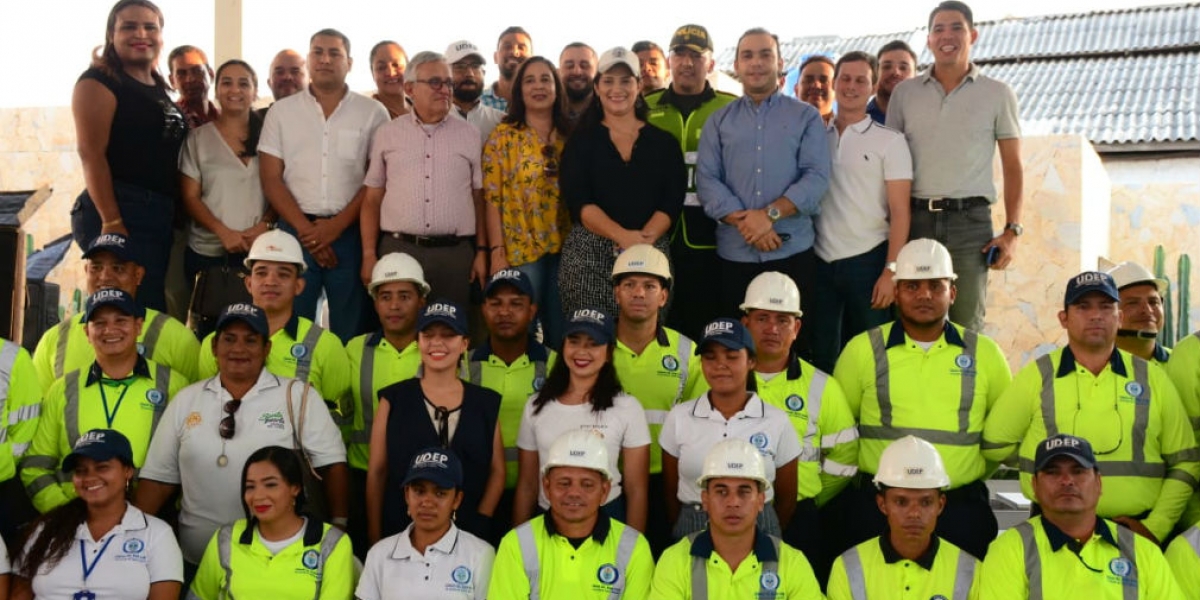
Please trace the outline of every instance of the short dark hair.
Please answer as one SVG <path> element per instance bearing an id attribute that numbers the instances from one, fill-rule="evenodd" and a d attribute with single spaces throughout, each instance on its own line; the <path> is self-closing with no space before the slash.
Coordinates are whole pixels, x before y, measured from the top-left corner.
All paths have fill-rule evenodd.
<path id="1" fill-rule="evenodd" d="M 878 64 L 878 60 L 874 56 L 862 51 L 851 51 L 841 56 L 837 61 L 834 68 L 834 73 L 835 79 L 839 74 L 843 64 L 851 62 L 866 62 L 871 70 L 871 81 L 873 85 L 877 82 L 879 77 Z"/>
<path id="2" fill-rule="evenodd" d="M 665 57 L 666 55 L 662 48 L 659 45 L 652 41 L 646 40 L 642 40 L 633 44 L 631 51 L 636 54 L 647 51 L 657 51 L 660 55 Z"/>
<path id="3" fill-rule="evenodd" d="M 182 45 L 175 48 L 169 53 L 167 63 L 169 69 L 171 69 L 171 64 L 175 59 L 179 58 L 188 53 L 194 52 L 200 54 L 206 66 L 211 70 L 206 53 L 198 47 L 191 45 Z"/>
<path id="4" fill-rule="evenodd" d="M 569 49 L 577 48 L 581 48 L 589 50 L 594 56 L 598 56 L 595 50 L 589 45 L 583 42 L 577 41 L 566 44 L 560 52 L 560 57 L 562 52 L 564 52 Z"/>
<path id="5" fill-rule="evenodd" d="M 903 51 L 910 55 L 915 65 L 918 61 L 918 57 L 915 51 L 905 41 L 896 39 L 889 42 L 882 46 L 878 51 L 876 55 L 876 59 L 882 59 L 883 54 L 899 50 L 899 51 Z"/>
<path id="6" fill-rule="evenodd" d="M 802 72 L 808 65 L 816 63 L 821 63 L 826 64 L 835 69 L 836 73 L 836 64 L 830 57 L 823 54 L 814 54 L 807 57 L 800 65 L 797 71 Z"/>
<path id="7" fill-rule="evenodd" d="M 341 32 L 332 28 L 324 28 L 313 34 L 310 38 L 310 46 L 317 36 L 338 37 L 343 43 L 348 57 L 351 53 L 351 44 L 349 38 Z"/>
<path id="8" fill-rule="evenodd" d="M 532 41 L 532 37 L 530 35 L 523 27 L 517 26 L 509 26 L 501 32 L 497 39 L 497 45 L 501 42 L 504 37 L 513 34 L 521 34 L 528 38 Z"/>
<path id="9" fill-rule="evenodd" d="M 781 54 L 780 42 L 778 36 L 764 28 L 759 27 L 755 27 L 745 31 L 739 38 L 735 48 L 735 53 L 740 50 L 740 45 L 744 38 L 753 35 L 769 35 L 773 40 L 775 44 L 777 55 Z"/>
<path id="10" fill-rule="evenodd" d="M 395 46 L 399 49 L 402 56 L 403 56 L 406 64 L 408 60 L 408 54 L 400 43 L 390 40 L 383 40 L 374 45 L 369 52 L 368 59 L 373 61 L 375 54 L 381 49 L 388 46 Z M 347 52 L 349 52 L 348 45 L 347 47 Z"/>
<path id="11" fill-rule="evenodd" d="M 973 13 L 970 7 L 965 3 L 959 0 L 943 0 L 930 13 L 927 27 L 931 29 L 934 17 L 940 12 L 949 11 L 955 11 L 961 13 L 966 20 L 969 27 L 974 29 Z"/>

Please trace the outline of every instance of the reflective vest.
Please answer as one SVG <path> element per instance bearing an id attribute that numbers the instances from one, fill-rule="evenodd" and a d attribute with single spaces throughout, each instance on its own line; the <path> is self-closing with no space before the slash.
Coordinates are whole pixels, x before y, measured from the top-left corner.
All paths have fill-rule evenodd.
<path id="1" fill-rule="evenodd" d="M 541 566 L 539 558 L 539 551 L 532 522 L 526 522 L 515 529 L 523 561 L 524 571 L 530 586 L 530 600 L 539 600 L 541 596 Z M 616 577 L 613 581 L 608 583 L 612 588 L 608 595 L 609 600 L 616 600 L 621 598 L 630 561 L 640 534 L 632 527 L 624 526 L 621 531 L 613 564 Z M 547 600 L 552 597 L 548 593 Z"/>
<path id="2" fill-rule="evenodd" d="M 761 562 L 762 574 L 759 578 L 759 589 L 757 597 L 773 598 L 773 593 L 779 579 L 779 564 L 778 559 L 781 549 L 781 540 L 773 536 L 769 536 L 775 551 L 774 559 Z M 707 570 L 708 557 L 692 555 L 692 574 L 691 580 L 692 600 L 709 600 L 709 593 L 708 568 Z M 688 534 L 688 539 L 693 543 L 705 530 Z M 773 586 L 769 585 L 772 581 L 777 583 Z"/>
<path id="3" fill-rule="evenodd" d="M 688 598 L 695 600 L 803 600 L 823 598 L 820 588 L 809 562 L 801 552 L 760 530 L 756 530 L 752 551 L 734 568 L 717 552 L 710 531 L 706 530 L 691 534 L 666 550 L 662 555 L 656 568 L 651 596 L 656 600 L 672 600 Z"/>
<path id="4" fill-rule="evenodd" d="M 975 582 L 978 562 L 972 555 L 939 538 L 936 556 L 931 569 L 927 571 L 913 561 L 905 559 L 892 563 L 887 562 L 880 548 L 881 538 L 873 538 L 843 553 L 833 568 L 828 593 L 831 600 L 842 600 L 846 598 L 854 600 L 885 599 L 897 594 L 899 585 L 906 591 L 905 597 L 942 598 L 949 600 L 969 600 Z"/>
<path id="5" fill-rule="evenodd" d="M 16 474 L 18 460 L 27 452 L 37 427 L 41 408 L 42 393 L 30 356 L 21 346 L 10 340 L 0 339 L 0 482 L 8 481 Z"/>
<path id="6" fill-rule="evenodd" d="M 347 457 L 350 468 L 364 470 L 368 468 L 370 438 L 379 401 L 378 392 L 389 385 L 416 376 L 420 367 L 420 355 L 415 342 L 402 349 L 397 349 L 388 343 L 380 331 L 354 338 L 347 344 L 346 353 L 350 366 L 351 380 L 349 414 L 342 415 L 342 430 L 347 449 Z"/>
<path id="7" fill-rule="evenodd" d="M 326 567 L 343 540 L 341 552 L 350 555 L 349 540 L 341 529 L 309 519 L 302 539 L 274 556 L 267 554 L 254 534 L 254 529 L 243 520 L 221 527 L 214 539 L 218 571 L 203 562 L 212 560 L 211 543 L 188 595 L 188 599 L 254 600 L 268 597 L 262 594 L 269 591 L 278 593 L 277 597 L 293 599 L 306 597 L 310 591 L 312 600 L 320 600 L 323 588 L 350 588 L 354 575 L 352 571 L 353 559 L 347 555 L 344 561 L 335 561 L 327 571 Z"/>
<path id="8" fill-rule="evenodd" d="M 1030 600 L 1044 600 L 1045 592 L 1043 578 L 1047 575 L 1044 570 L 1043 558 L 1038 543 L 1038 537 L 1032 522 L 1026 521 L 1019 524 L 1014 528 L 1020 537 L 1023 547 L 1025 570 L 1028 583 Z M 1134 544 L 1136 535 L 1130 530 L 1123 527 L 1117 527 L 1118 558 L 1125 561 L 1119 570 L 1124 571 L 1112 574 L 1120 579 L 1121 591 L 1120 597 L 1124 600 L 1137 600 L 1139 596 L 1139 575 Z M 1068 585 L 1051 588 L 1064 590 L 1069 589 Z M 1107 570 L 1112 570 L 1113 561 L 1109 561 Z"/>

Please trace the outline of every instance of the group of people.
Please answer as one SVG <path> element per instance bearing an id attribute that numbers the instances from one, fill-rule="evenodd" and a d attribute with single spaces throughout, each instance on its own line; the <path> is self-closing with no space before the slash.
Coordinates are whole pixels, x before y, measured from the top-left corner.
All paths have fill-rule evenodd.
<path id="1" fill-rule="evenodd" d="M 980 332 L 988 269 L 1008 266 L 1023 230 L 1016 98 L 1007 86 L 982 74 L 968 59 L 977 34 L 969 6 L 948 0 L 929 14 L 930 69 L 917 76 L 915 53 L 904 44 L 803 61 L 794 99 L 781 93 L 779 41 L 765 29 L 750 29 L 736 43 L 741 98 L 711 86 L 713 42 L 701 25 L 680 26 L 666 51 L 648 41 L 598 54 L 582 42 L 567 45 L 556 63 L 533 54 L 531 36 L 518 26 L 502 32 L 494 56 L 501 78 L 483 85 L 484 52 L 467 40 L 411 56 L 388 40 L 369 51 L 378 91 L 372 99 L 347 90 L 351 42 L 335 29 L 314 33 L 306 56 L 283 50 L 269 69 L 274 105 L 256 112 L 257 78 L 250 65 L 234 59 L 212 71 L 201 49 L 185 45 L 170 53 L 168 79 L 157 73 L 163 15 L 149 0 L 120 0 L 110 13 L 105 46 L 77 85 L 73 103 L 87 188 L 72 211 L 72 229 L 85 255 L 88 299 L 84 311 L 45 333 L 32 356 L 9 341 L 0 346 L 0 481 L 18 481 L 39 516 L 26 523 L 0 518 L 14 561 L 0 560 L 0 600 L 31 598 L 464 598 L 861 598 L 906 595 L 953 598 L 1200 597 L 1200 448 L 1200 336 L 1190 336 L 1170 352 L 1155 342 L 1167 284 L 1131 261 L 1080 274 L 1066 283 L 1059 319 L 1069 342 L 1013 373 L 998 345 Z M 201 328 L 170 317 L 172 254 L 191 280 L 232 269 L 241 295 Z M 1002 462 L 1016 467 L 1037 516 L 1000 536 L 985 481 Z M 1006 230 L 991 232 L 992 161 L 999 150 Z M 329 308 L 329 331 L 314 322 L 322 294 Z"/>

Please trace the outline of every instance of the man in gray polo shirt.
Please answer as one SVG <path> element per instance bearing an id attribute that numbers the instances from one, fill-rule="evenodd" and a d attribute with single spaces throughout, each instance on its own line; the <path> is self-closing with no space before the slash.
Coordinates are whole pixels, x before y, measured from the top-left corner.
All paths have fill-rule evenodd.
<path id="1" fill-rule="evenodd" d="M 977 331 L 983 327 L 989 250 L 997 249 L 992 269 L 1002 270 L 1012 261 L 1020 234 L 1023 184 L 1017 100 L 1009 85 L 985 76 L 970 60 L 970 48 L 978 37 L 970 7 L 956 0 L 942 1 L 930 14 L 927 45 L 934 58 L 934 64 L 924 74 L 895 86 L 887 112 L 887 126 L 905 133 L 913 158 L 912 217 L 909 239 L 934 238 L 947 247 L 952 256 L 958 294 L 949 314 L 951 321 Z M 998 237 L 992 233 L 991 205 L 997 201 L 992 174 L 993 157 L 998 146 L 1001 160 L 1004 184 L 1005 229 Z"/>

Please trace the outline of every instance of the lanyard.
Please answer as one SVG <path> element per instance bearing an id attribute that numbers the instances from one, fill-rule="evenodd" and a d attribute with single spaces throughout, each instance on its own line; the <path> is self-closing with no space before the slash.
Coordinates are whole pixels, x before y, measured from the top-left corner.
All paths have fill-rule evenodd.
<path id="1" fill-rule="evenodd" d="M 105 388 L 107 384 L 104 381 L 99 386 L 106 418 L 107 428 L 112 429 L 116 417 L 122 402 L 130 387 L 129 383 L 121 382 L 122 387 L 122 391 L 110 413 Z"/>
<path id="2" fill-rule="evenodd" d="M 93 561 L 89 565 L 86 558 L 86 545 L 84 540 L 80 539 L 81 558 L 81 562 L 83 570 L 83 587 L 87 588 L 87 580 L 90 575 L 95 569 L 109 545 L 117 535 L 113 534 L 104 543 Z"/>

